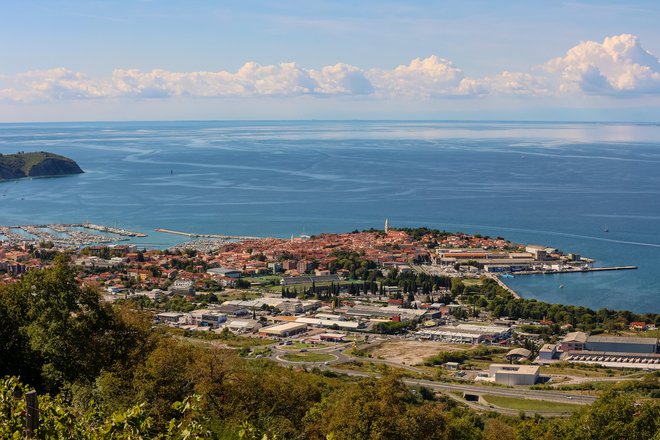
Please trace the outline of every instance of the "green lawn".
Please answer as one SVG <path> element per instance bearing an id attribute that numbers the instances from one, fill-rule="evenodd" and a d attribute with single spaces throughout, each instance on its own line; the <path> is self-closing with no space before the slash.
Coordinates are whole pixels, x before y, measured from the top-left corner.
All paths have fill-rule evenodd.
<path id="1" fill-rule="evenodd" d="M 580 405 L 531 399 L 513 398 L 500 396 L 484 395 L 483 398 L 489 403 L 498 407 L 509 409 L 529 411 L 540 411 L 563 412 L 571 412 L 580 408 Z"/>
<path id="2" fill-rule="evenodd" d="M 481 279 L 469 278 L 463 278 L 462 281 L 465 286 L 478 286 L 482 284 L 482 280 Z"/>
<path id="3" fill-rule="evenodd" d="M 266 339 L 256 338 L 241 336 L 236 336 L 232 338 L 222 339 L 217 339 L 221 342 L 225 343 L 227 346 L 237 348 L 250 347 L 254 347 L 268 345 L 275 343 L 275 340 L 271 339 Z"/>
<path id="4" fill-rule="evenodd" d="M 323 362 L 335 360 L 335 356 L 323 353 L 306 352 L 304 353 L 292 353 L 281 356 L 284 359 L 293 362 Z"/>
<path id="5" fill-rule="evenodd" d="M 266 284 L 273 283 L 277 284 L 279 286 L 280 281 L 281 277 L 276 275 L 266 275 L 268 276 L 248 277 L 243 277 L 242 279 L 249 282 L 254 282 Z"/>
<path id="6" fill-rule="evenodd" d="M 541 374 L 548 374 L 563 375 L 582 377 L 607 377 L 627 375 L 635 372 L 632 370 L 596 367 L 595 365 L 569 365 L 565 363 L 557 363 L 550 366 L 543 366 L 540 370 Z"/>
<path id="7" fill-rule="evenodd" d="M 240 290 L 232 290 L 231 293 L 227 293 L 227 291 L 222 291 L 217 293 L 217 295 L 219 302 L 223 302 L 227 300 L 234 300 L 236 299 L 249 300 L 261 298 L 263 296 L 259 292 L 253 291 L 246 289 Z"/>
<path id="8" fill-rule="evenodd" d="M 271 352 L 270 348 L 266 347 L 261 347 L 259 348 L 254 348 L 251 353 L 252 356 L 263 355 L 261 356 L 266 356 L 270 354 Z"/>
<path id="9" fill-rule="evenodd" d="M 338 368 L 342 370 L 353 371 L 360 371 L 369 373 L 388 374 L 392 373 L 402 377 L 406 377 L 420 379 L 429 379 L 429 377 L 411 371 L 403 368 L 394 367 L 386 364 L 359 360 L 341 364 Z"/>

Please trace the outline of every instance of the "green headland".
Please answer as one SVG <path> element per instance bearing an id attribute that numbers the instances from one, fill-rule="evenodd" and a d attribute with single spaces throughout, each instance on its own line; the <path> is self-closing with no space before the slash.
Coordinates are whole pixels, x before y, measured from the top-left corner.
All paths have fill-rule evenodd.
<path id="1" fill-rule="evenodd" d="M 13 154 L 0 154 L 0 181 L 4 180 L 25 178 L 28 177 L 44 177 L 77 174 L 83 173 L 83 171 L 75 161 L 69 158 L 59 155 L 47 152 L 20 152 Z"/>

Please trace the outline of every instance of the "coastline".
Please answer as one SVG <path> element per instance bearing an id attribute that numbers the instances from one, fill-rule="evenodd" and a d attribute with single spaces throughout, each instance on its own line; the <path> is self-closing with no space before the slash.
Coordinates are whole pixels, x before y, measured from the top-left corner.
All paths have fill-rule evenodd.
<path id="1" fill-rule="evenodd" d="M 522 299 L 522 298 L 517 292 L 507 285 L 501 280 L 499 276 L 491 274 L 489 274 L 485 275 L 497 282 L 499 286 L 503 288 L 513 295 L 514 298 L 518 299 Z"/>

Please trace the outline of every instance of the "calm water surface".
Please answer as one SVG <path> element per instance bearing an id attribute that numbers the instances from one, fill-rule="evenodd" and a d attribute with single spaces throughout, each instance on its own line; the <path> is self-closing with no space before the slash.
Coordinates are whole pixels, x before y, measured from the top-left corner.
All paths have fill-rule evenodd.
<path id="1" fill-rule="evenodd" d="M 0 124 L 0 153 L 47 150 L 74 158 L 86 172 L 82 175 L 0 183 L 0 225 L 88 221 L 118 226 L 150 233 L 143 244 L 159 248 L 179 242 L 179 237 L 152 232 L 155 227 L 196 232 L 288 237 L 300 233 L 339 232 L 381 226 L 387 216 L 393 226 L 425 226 L 505 237 L 518 242 L 544 244 L 597 259 L 599 265 L 638 265 L 638 271 L 519 277 L 506 281 L 525 297 L 589 306 L 660 312 L 660 127 L 656 125 L 483 122 L 145 122 L 135 123 Z"/>

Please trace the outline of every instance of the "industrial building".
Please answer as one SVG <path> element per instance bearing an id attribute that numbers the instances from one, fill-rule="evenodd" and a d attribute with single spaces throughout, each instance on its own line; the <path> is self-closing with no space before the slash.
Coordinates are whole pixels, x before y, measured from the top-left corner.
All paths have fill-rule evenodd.
<path id="1" fill-rule="evenodd" d="M 158 322 L 170 324 L 178 324 L 185 314 L 178 312 L 163 312 L 156 315 Z"/>
<path id="2" fill-rule="evenodd" d="M 657 338 L 633 337 L 621 337 L 605 335 L 595 335 L 589 336 L 581 332 L 574 332 L 566 335 L 559 345 L 562 352 L 561 360 L 578 363 L 599 364 L 607 367 L 624 368 L 655 369 L 660 369 L 660 352 Z M 536 362 L 542 360 L 540 355 Z"/>
<path id="3" fill-rule="evenodd" d="M 491 364 L 489 368 L 489 376 L 495 379 L 495 383 L 506 385 L 534 385 L 537 381 L 539 377 L 539 367 L 530 365 Z"/>
<path id="4" fill-rule="evenodd" d="M 314 318 L 302 317 L 298 317 L 295 322 L 300 323 L 307 324 L 320 327 L 333 328 L 339 328 L 345 330 L 357 330 L 362 325 L 356 321 L 345 321 L 333 320 Z"/>
<path id="5" fill-rule="evenodd" d="M 590 351 L 610 352 L 621 353 L 658 353 L 658 342 L 657 338 L 632 337 L 621 337 L 601 335 L 594 335 L 587 338 L 585 346 L 585 350 Z"/>
<path id="6" fill-rule="evenodd" d="M 189 315 L 190 319 L 190 323 L 195 325 L 199 325 L 208 326 L 215 328 L 227 320 L 227 315 L 213 310 L 205 309 L 200 309 L 192 311 Z"/>
<path id="7" fill-rule="evenodd" d="M 212 275 L 221 276 L 232 278 L 240 278 L 242 273 L 240 270 L 237 270 L 219 267 L 220 268 L 212 268 L 207 270 L 207 273 Z"/>
<path id="8" fill-rule="evenodd" d="M 426 309 L 408 309 L 388 306 L 384 307 L 362 306 L 362 305 L 338 311 L 343 312 L 348 316 L 367 318 L 383 318 L 390 319 L 397 317 L 402 321 L 417 321 L 423 318 L 428 319 L 435 317 L 439 317 L 439 312 Z"/>
<path id="9" fill-rule="evenodd" d="M 564 354 L 562 359 L 566 361 L 578 363 L 597 364 L 605 367 L 620 368 L 631 368 L 651 370 L 660 370 L 660 354 L 619 353 L 611 352 L 581 351 L 573 351 Z"/>
<path id="10" fill-rule="evenodd" d="M 264 297 L 252 300 L 230 300 L 223 302 L 222 306 L 226 306 L 229 305 L 244 308 L 248 310 L 259 310 L 264 306 L 276 308 L 282 312 L 287 313 L 300 313 L 305 312 L 319 308 L 321 305 L 321 301 L 317 300 L 304 300 L 268 297 Z"/>
<path id="11" fill-rule="evenodd" d="M 295 322 L 289 322 L 291 323 L 280 324 L 260 329 L 260 335 L 267 336 L 286 337 L 306 331 L 307 325 L 303 323 Z"/>
<path id="12" fill-rule="evenodd" d="M 258 321 L 249 319 L 235 319 L 228 323 L 225 327 L 231 331 L 237 333 L 251 333 L 255 331 L 261 327 L 261 325 Z"/>
<path id="13" fill-rule="evenodd" d="M 488 341 L 497 341 L 507 339 L 511 334 L 511 327 L 464 324 L 460 324 L 456 326 L 449 326 L 431 330 L 422 330 L 416 333 L 421 337 L 427 339 L 439 340 L 447 342 L 475 344 Z"/>

